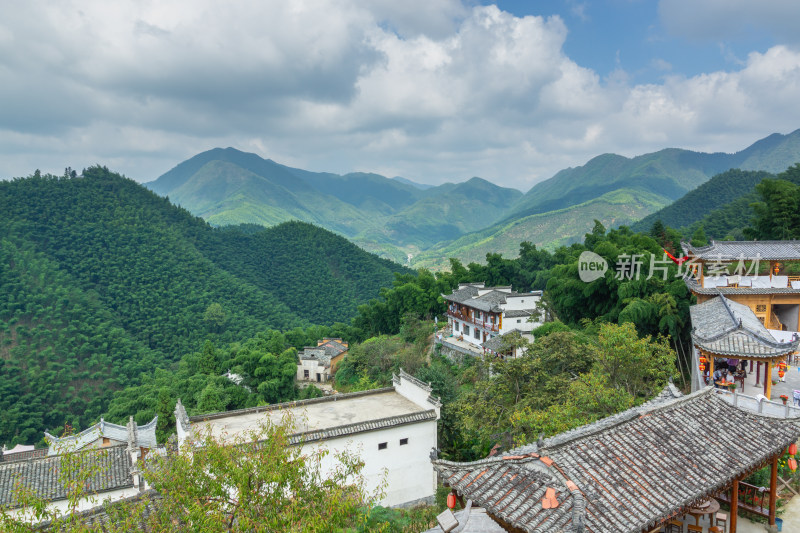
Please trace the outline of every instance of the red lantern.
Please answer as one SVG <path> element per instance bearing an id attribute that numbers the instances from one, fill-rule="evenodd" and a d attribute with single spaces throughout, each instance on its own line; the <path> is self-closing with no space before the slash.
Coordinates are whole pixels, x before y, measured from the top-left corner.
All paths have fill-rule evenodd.
<path id="1" fill-rule="evenodd" d="M 701 364 L 705 364 L 708 361 L 706 357 L 702 355 L 701 355 L 699 359 L 699 361 Z"/>
<path id="2" fill-rule="evenodd" d="M 706 365 L 702 363 L 699 366 L 700 371 L 703 372 L 705 371 L 706 367 Z"/>
<path id="3" fill-rule="evenodd" d="M 791 455 L 793 456 L 797 454 L 797 444 L 795 443 L 793 443 L 789 446 L 788 451 L 789 455 Z"/>
<path id="4" fill-rule="evenodd" d="M 784 372 L 787 370 L 788 366 L 786 362 L 782 361 L 780 361 L 777 366 L 779 370 Z"/>
<path id="5" fill-rule="evenodd" d="M 787 462 L 788 465 L 792 472 L 795 472 L 797 469 L 797 462 L 794 457 L 790 457 Z"/>
<path id="6" fill-rule="evenodd" d="M 778 373 L 779 378 L 783 378 L 785 374 L 785 371 L 781 370 L 779 370 Z"/>
<path id="7" fill-rule="evenodd" d="M 456 495 L 452 492 L 448 494 L 447 499 L 447 507 L 451 509 L 455 508 L 456 500 Z"/>

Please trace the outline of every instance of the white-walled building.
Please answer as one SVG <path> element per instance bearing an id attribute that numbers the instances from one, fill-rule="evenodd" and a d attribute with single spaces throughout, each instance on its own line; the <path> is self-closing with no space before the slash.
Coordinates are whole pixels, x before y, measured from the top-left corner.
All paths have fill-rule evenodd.
<path id="1" fill-rule="evenodd" d="M 18 503 L 15 491 L 18 483 L 47 501 L 49 509 L 66 513 L 70 511 L 69 490 L 60 480 L 64 452 L 76 452 L 77 463 L 72 458 L 69 462 L 70 467 L 77 464 L 84 468 L 99 468 L 99 473 L 87 480 L 87 495 L 78 502 L 76 511 L 84 511 L 100 506 L 107 501 L 112 502 L 138 495 L 147 488 L 137 464 L 151 448 L 155 448 L 155 419 L 145 426 L 137 426 L 131 417 L 126 427 L 102 422 L 74 436 L 63 439 L 58 439 L 46 434 L 51 442 L 50 450 L 57 453 L 41 457 L 15 460 L 13 454 L 0 462 L 0 506 L 6 506 L 17 519 L 35 522 L 35 517 Z M 136 428 L 147 428 L 142 432 L 143 440 L 139 439 Z"/>
<path id="2" fill-rule="evenodd" d="M 491 339 L 515 330 L 525 335 L 543 323 L 529 320 L 536 311 L 537 304 L 541 299 L 542 291 L 523 293 L 513 292 L 511 286 L 485 287 L 483 283 L 463 283 L 451 295 L 442 295 L 448 302 L 448 325 L 453 335 L 478 346 Z"/>
<path id="3" fill-rule="evenodd" d="M 297 380 L 321 383 L 329 381 L 334 371 L 336 366 L 344 357 L 348 349 L 348 344 L 340 339 L 325 338 L 319 341 L 317 347 L 305 347 L 303 351 L 298 354 Z"/>
<path id="4" fill-rule="evenodd" d="M 378 488 L 386 475 L 385 495 L 380 503 L 385 506 L 401 506 L 423 501 L 432 501 L 435 494 L 436 480 L 430 460 L 430 454 L 437 446 L 437 421 L 440 415 L 440 401 L 431 396 L 431 387 L 402 371 L 394 376 L 392 387 L 239 410 L 188 417 L 181 403 L 176 406 L 178 444 L 182 445 L 194 435 L 204 435 L 207 431 L 221 439 L 232 441 L 251 431 L 256 431 L 268 421 L 278 424 L 287 413 L 293 419 L 297 431 L 291 439 L 307 448 L 325 447 L 332 452 L 345 450 L 358 453 L 364 463 L 363 474 L 367 482 L 367 489 L 373 491 Z M 332 453 L 325 458 L 322 469 L 335 467 L 335 460 Z"/>

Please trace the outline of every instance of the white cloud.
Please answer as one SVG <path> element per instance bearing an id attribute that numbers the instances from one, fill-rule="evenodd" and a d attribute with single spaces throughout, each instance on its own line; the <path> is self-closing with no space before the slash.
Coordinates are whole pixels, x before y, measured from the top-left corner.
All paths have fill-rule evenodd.
<path id="1" fill-rule="evenodd" d="M 493 6 L 468 8 L 457 0 L 400 2 L 359 0 L 252 1 L 236 0 L 222 4 L 210 0 L 129 2 L 23 2 L 5 11 L 0 28 L 0 176 L 25 175 L 37 167 L 49 172 L 100 163 L 140 180 L 150 180 L 192 155 L 215 146 L 232 146 L 299 167 L 337 172 L 372 171 L 433 183 L 479 176 L 524 189 L 565 167 L 578 165 L 605 151 L 633 155 L 670 146 L 709 150 L 737 150 L 774 131 L 787 132 L 800 127 L 800 54 L 789 46 L 776 46 L 763 53 L 751 53 L 737 71 L 708 73 L 688 78 L 662 65 L 667 76 L 661 84 L 632 86 L 623 70 L 603 80 L 565 55 L 563 46 L 569 29 L 559 17 L 516 17 Z M 662 14 L 678 5 L 664 0 Z"/>

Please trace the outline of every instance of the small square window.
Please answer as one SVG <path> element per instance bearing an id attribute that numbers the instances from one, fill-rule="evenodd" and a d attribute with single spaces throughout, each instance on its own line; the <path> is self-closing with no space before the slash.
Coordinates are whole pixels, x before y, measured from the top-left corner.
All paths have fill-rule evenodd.
<path id="1" fill-rule="evenodd" d="M 479 339 L 480 339 L 481 335 L 480 334 L 480 330 L 476 328 L 474 330 L 474 338 Z"/>
<path id="2" fill-rule="evenodd" d="M 380 450 L 384 450 L 388 448 L 388 442 L 378 443 L 378 449 Z"/>
<path id="3" fill-rule="evenodd" d="M 402 445 L 407 445 L 408 443 L 408 438 L 403 438 L 402 440 L 401 438 L 399 443 L 402 447 Z"/>
<path id="4" fill-rule="evenodd" d="M 521 319 L 517 319 L 517 323 L 521 323 Z"/>

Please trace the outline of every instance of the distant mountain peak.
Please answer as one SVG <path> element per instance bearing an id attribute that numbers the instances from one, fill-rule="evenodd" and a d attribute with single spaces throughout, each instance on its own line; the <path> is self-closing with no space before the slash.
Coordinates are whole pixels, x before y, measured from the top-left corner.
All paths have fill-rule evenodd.
<path id="1" fill-rule="evenodd" d="M 426 190 L 435 187 L 432 185 L 426 184 L 422 184 L 400 176 L 396 176 L 392 178 L 390 178 L 401 183 L 412 186 L 418 189 L 422 190 Z"/>

